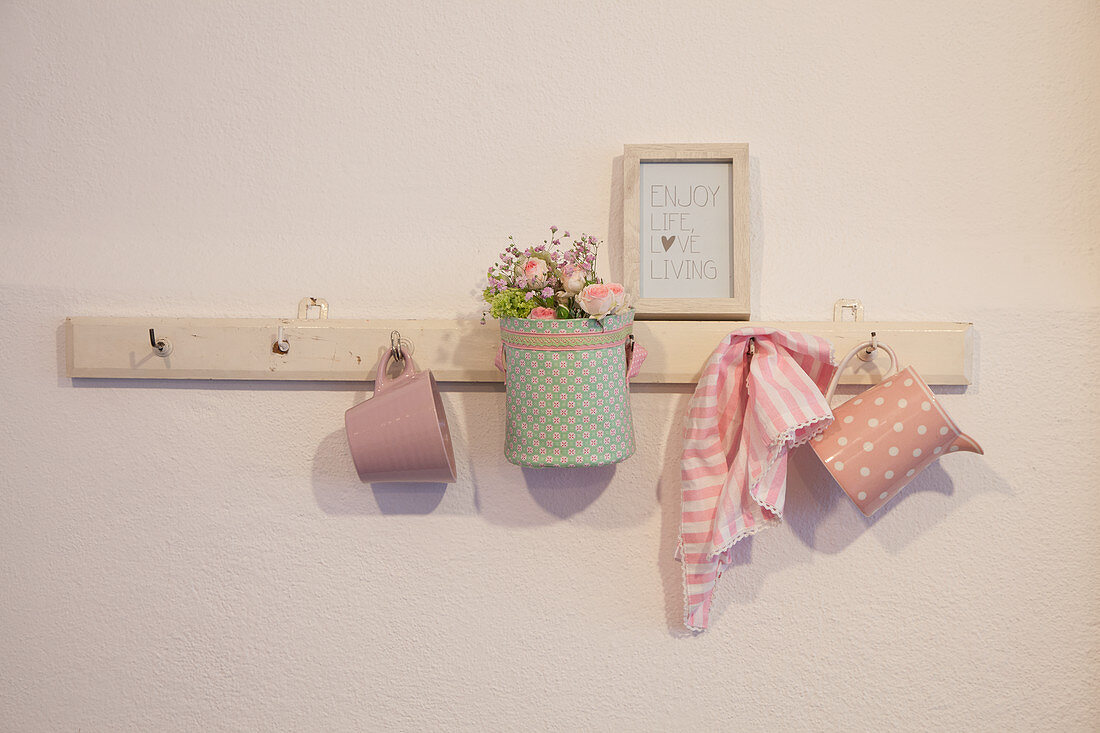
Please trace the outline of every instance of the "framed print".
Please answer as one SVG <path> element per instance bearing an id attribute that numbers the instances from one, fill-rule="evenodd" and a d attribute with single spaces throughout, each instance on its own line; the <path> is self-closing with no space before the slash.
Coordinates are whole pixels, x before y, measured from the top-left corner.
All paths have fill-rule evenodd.
<path id="1" fill-rule="evenodd" d="M 634 294 L 638 318 L 726 319 L 747 320 L 750 314 L 749 283 L 749 171 L 748 144 L 737 143 L 679 144 L 625 145 L 623 157 L 623 286 Z"/>

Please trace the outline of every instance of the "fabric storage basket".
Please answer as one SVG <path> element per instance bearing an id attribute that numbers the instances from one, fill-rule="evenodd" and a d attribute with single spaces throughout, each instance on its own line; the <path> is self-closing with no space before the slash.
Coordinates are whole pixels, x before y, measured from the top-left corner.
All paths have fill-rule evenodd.
<path id="1" fill-rule="evenodd" d="M 644 360 L 645 350 L 632 344 L 633 309 L 623 314 L 606 316 L 602 322 L 592 319 L 548 320 L 504 317 L 500 322 L 502 342 L 496 365 L 506 372 L 506 458 L 516 465 L 536 467 L 561 466 L 594 466 L 618 463 L 635 453 L 635 441 L 627 382 Z"/>

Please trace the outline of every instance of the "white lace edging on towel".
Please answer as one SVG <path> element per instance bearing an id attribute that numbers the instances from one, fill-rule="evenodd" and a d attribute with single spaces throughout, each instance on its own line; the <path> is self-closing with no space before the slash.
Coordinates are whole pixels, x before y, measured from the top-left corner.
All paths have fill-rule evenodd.
<path id="1" fill-rule="evenodd" d="M 789 449 L 801 446 L 826 429 L 834 421 L 831 412 L 826 415 L 821 415 L 789 428 L 778 436 L 769 453 L 768 461 L 764 469 L 749 487 L 749 494 L 757 504 L 768 511 L 773 517 L 765 517 L 760 523 L 741 530 L 718 547 L 707 552 L 708 559 L 718 556 L 732 548 L 737 542 L 782 522 L 782 511 L 757 497 L 755 491 L 762 479 L 769 474 L 775 464 Z M 687 583 L 686 569 L 681 574 L 681 579 L 684 609 L 683 623 L 687 629 L 697 632 L 703 631 L 707 628 L 693 625 L 687 620 L 691 613 Z M 681 514 L 680 534 L 675 555 L 682 563 L 683 549 L 683 523 Z M 794 437 L 800 430 L 808 430 L 805 436 L 795 442 Z"/>

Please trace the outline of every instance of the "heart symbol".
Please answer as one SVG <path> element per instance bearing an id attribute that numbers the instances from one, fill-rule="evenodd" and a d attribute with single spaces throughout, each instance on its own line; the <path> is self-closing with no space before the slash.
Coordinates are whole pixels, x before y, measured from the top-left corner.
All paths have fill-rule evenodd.
<path id="1" fill-rule="evenodd" d="M 666 253 L 675 241 L 676 237 L 674 235 L 670 237 L 666 237 L 662 235 L 662 244 Z"/>

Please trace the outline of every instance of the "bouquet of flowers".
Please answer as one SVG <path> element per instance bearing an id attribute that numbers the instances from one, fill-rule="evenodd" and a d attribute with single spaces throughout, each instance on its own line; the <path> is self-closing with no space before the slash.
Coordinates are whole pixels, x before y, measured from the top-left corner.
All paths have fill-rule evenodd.
<path id="1" fill-rule="evenodd" d="M 582 235 L 563 246 L 561 242 L 571 236 L 566 230 L 558 237 L 558 227 L 550 226 L 551 238 L 540 244 L 521 250 L 512 237 L 495 265 L 488 270 L 488 284 L 483 293 L 484 300 L 490 304 L 490 313 L 495 318 L 512 317 L 542 319 L 602 318 L 629 310 L 626 293 L 620 283 L 605 283 L 594 273 L 599 242 L 595 237 Z"/>

